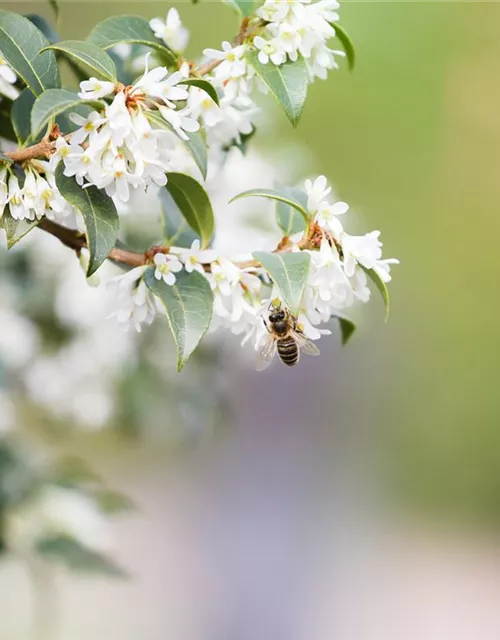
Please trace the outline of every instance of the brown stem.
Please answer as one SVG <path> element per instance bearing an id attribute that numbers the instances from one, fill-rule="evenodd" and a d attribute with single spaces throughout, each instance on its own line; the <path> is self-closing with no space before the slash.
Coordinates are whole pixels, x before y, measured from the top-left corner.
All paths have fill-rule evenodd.
<path id="1" fill-rule="evenodd" d="M 20 163 L 37 158 L 42 157 L 49 158 L 55 148 L 55 142 L 51 141 L 41 141 L 41 142 L 30 147 L 20 148 L 14 151 L 3 153 L 6 157 L 10 158 L 13 162 Z"/>
<path id="2" fill-rule="evenodd" d="M 57 238 L 66 246 L 74 251 L 79 255 L 82 249 L 87 248 L 87 243 L 85 235 L 76 230 L 67 228 L 44 217 L 38 225 L 39 228 Z M 152 256 L 156 253 L 161 252 L 168 253 L 168 247 L 154 247 L 154 250 L 148 251 L 141 253 L 115 247 L 109 252 L 108 259 L 113 261 L 133 267 L 144 266 L 152 262 Z M 260 266 L 256 260 L 250 260 L 233 263 L 241 269 L 247 269 L 256 268 Z M 282 240 L 278 246 L 274 253 L 285 253 L 290 251 L 291 246 L 289 243 Z M 305 238 L 298 244 L 301 249 L 313 248 L 313 243 Z M 206 271 L 210 271 L 210 265 L 205 265 Z"/>
<path id="3" fill-rule="evenodd" d="M 44 217 L 39 223 L 38 227 L 57 238 L 66 246 L 79 254 L 83 248 L 87 248 L 87 242 L 84 234 L 72 229 L 69 229 Z M 148 260 L 144 254 L 138 253 L 116 247 L 109 252 L 108 259 L 134 267 L 147 265 Z"/>

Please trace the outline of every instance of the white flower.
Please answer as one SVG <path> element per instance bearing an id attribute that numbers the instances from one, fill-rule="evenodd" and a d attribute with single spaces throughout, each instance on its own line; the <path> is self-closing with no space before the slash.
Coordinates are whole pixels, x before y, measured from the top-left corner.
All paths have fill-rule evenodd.
<path id="1" fill-rule="evenodd" d="M 178 252 L 179 258 L 184 265 L 184 269 L 189 273 L 193 271 L 197 271 L 203 275 L 205 275 L 205 271 L 203 265 L 207 265 L 217 260 L 218 256 L 217 252 L 213 250 L 200 250 L 200 239 L 195 239 L 192 244 L 190 249 L 172 249 L 172 251 Z"/>
<path id="2" fill-rule="evenodd" d="M 71 147 L 63 136 L 61 136 L 56 140 L 54 152 L 50 158 L 49 165 L 51 171 L 55 172 L 57 166 L 61 160 L 68 157 L 71 152 Z"/>
<path id="3" fill-rule="evenodd" d="M 258 56 L 259 61 L 263 64 L 267 64 L 270 59 L 272 63 L 276 65 L 282 65 L 286 60 L 286 53 L 281 42 L 277 39 L 266 40 L 260 36 L 256 36 L 252 42 L 259 51 Z"/>
<path id="4" fill-rule="evenodd" d="M 344 259 L 344 266 L 346 274 L 349 278 L 354 275 L 357 262 L 368 269 L 373 268 L 382 256 L 382 244 L 379 240 L 380 231 L 374 231 L 361 236 L 353 236 L 346 233 L 342 234 L 341 242 Z"/>
<path id="5" fill-rule="evenodd" d="M 176 278 L 175 273 L 179 272 L 183 269 L 183 265 L 176 256 L 162 253 L 157 253 L 154 258 L 154 262 L 156 267 L 155 272 L 155 278 L 158 280 L 163 280 L 166 284 L 171 286 L 175 284 Z"/>
<path id="6" fill-rule="evenodd" d="M 162 105 L 159 109 L 161 115 L 173 128 L 179 137 L 185 140 L 189 139 L 186 132 L 194 132 L 198 131 L 200 127 L 197 121 L 187 115 L 188 111 L 184 110 L 176 111 Z"/>
<path id="7" fill-rule="evenodd" d="M 30 219 L 30 211 L 28 209 L 25 204 L 23 190 L 20 188 L 18 178 L 12 174 L 9 179 L 9 187 L 8 198 L 10 213 L 15 220 L 21 220 Z"/>
<path id="8" fill-rule="evenodd" d="M 149 24 L 156 37 L 163 40 L 174 52 L 179 53 L 184 52 L 188 44 L 189 38 L 189 31 L 183 26 L 177 9 L 171 7 L 164 22 L 161 18 L 155 18 L 151 20 Z"/>
<path id="9" fill-rule="evenodd" d="M 349 207 L 346 202 L 338 202 L 331 205 L 323 201 L 319 206 L 315 219 L 320 227 L 330 230 L 334 235 L 337 240 L 343 230 L 342 224 L 340 222 L 337 217 L 343 215 L 348 211 Z"/>
<path id="10" fill-rule="evenodd" d="M 0 93 L 4 95 L 11 100 L 15 100 L 19 94 L 19 90 L 14 86 L 17 81 L 17 75 L 8 64 L 0 55 Z"/>
<path id="11" fill-rule="evenodd" d="M 90 144 L 97 138 L 99 127 L 106 122 L 106 118 L 102 117 L 98 112 L 94 111 L 89 114 L 87 118 L 84 118 L 78 114 L 74 113 L 70 115 L 70 119 L 81 128 L 73 132 L 71 136 L 71 143 L 74 145 L 80 145 L 88 139 Z M 65 141 L 63 137 L 60 137 L 57 142 L 60 140 Z M 60 149 L 65 148 L 61 146 Z"/>
<path id="12" fill-rule="evenodd" d="M 81 92 L 77 95 L 83 100 L 101 99 L 114 93 L 116 85 L 112 82 L 100 80 L 93 78 L 89 79 L 80 83 Z"/>
<path id="13" fill-rule="evenodd" d="M 331 187 L 327 187 L 327 180 L 324 175 L 320 175 L 313 181 L 309 179 L 305 181 L 305 190 L 308 197 L 308 211 L 313 214 L 316 213 L 320 205 L 331 192 Z"/>
<path id="14" fill-rule="evenodd" d="M 0 168 L 0 219 L 2 218 L 6 205 L 8 201 L 9 197 L 7 182 L 7 171 L 6 167 Z"/>
<path id="15" fill-rule="evenodd" d="M 211 97 L 202 89 L 195 87 L 191 87 L 188 100 L 188 108 L 193 118 L 202 120 L 205 126 L 209 127 L 213 127 L 223 120 L 223 115 L 219 107 Z"/>
<path id="16" fill-rule="evenodd" d="M 165 67 L 159 67 L 149 70 L 148 62 L 151 54 L 146 55 L 145 71 L 142 77 L 134 84 L 133 95 L 139 92 L 145 95 L 161 99 L 172 108 L 176 108 L 172 101 L 177 101 L 186 100 L 188 96 L 188 92 L 187 87 L 175 86 L 186 78 L 182 71 L 177 71 L 169 75 L 169 70 Z"/>
<path id="17" fill-rule="evenodd" d="M 156 315 L 158 310 L 154 296 L 149 290 L 143 279 L 144 273 L 148 267 L 146 266 L 141 266 L 135 268 L 123 275 L 120 275 L 110 279 L 106 284 L 107 288 L 116 294 L 116 305 L 117 307 L 109 317 L 114 318 L 127 329 L 133 327 L 137 332 L 141 332 L 142 324 L 151 325 Z"/>
<path id="18" fill-rule="evenodd" d="M 225 40 L 222 44 L 222 51 L 209 48 L 205 49 L 203 53 L 209 58 L 215 60 L 220 60 L 221 64 L 215 69 L 215 74 L 218 79 L 228 79 L 234 77 L 242 76 L 246 73 L 247 67 L 244 55 L 247 49 L 247 45 L 241 45 L 234 47 Z"/>

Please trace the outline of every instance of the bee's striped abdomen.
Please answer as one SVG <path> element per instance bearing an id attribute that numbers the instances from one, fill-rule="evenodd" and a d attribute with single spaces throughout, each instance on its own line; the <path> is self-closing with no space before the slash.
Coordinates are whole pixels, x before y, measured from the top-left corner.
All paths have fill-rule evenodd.
<path id="1" fill-rule="evenodd" d="M 286 337 L 288 338 L 281 339 L 277 341 L 277 349 L 279 356 L 285 365 L 292 366 L 298 363 L 299 357 L 299 351 L 298 346 L 295 340 L 291 337 Z"/>

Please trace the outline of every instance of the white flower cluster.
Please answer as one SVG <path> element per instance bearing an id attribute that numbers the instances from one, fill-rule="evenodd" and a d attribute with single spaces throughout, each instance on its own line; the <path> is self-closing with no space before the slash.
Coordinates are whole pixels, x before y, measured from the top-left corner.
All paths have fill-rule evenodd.
<path id="1" fill-rule="evenodd" d="M 15 85 L 17 81 L 17 75 L 12 69 L 1 55 L 0 52 L 0 93 L 13 101 L 19 96 L 19 91 Z"/>
<path id="2" fill-rule="evenodd" d="M 180 71 L 170 74 L 164 66 L 149 70 L 146 61 L 146 69 L 142 77 L 130 88 L 92 78 L 81 83 L 80 97 L 85 100 L 96 100 L 115 95 L 110 105 L 106 104 L 101 112 L 92 111 L 86 119 L 73 113 L 72 120 L 81 127 L 72 134 L 69 144 L 63 137 L 57 140 L 56 152 L 50 160 L 53 168 L 62 160 L 65 166 L 64 173 L 68 177 L 74 176 L 81 185 L 90 184 L 125 202 L 129 200 L 131 189 L 144 189 L 150 185 L 164 186 L 167 181 L 165 173 L 172 169 L 171 161 L 174 144 L 170 133 L 161 129 L 154 129 L 147 117 L 148 110 L 155 109 L 181 138 L 187 139 L 187 133 L 199 130 L 199 123 L 189 116 L 189 108 L 177 109 L 176 102 L 188 100 L 188 88 L 178 85 L 186 76 Z"/>
<path id="3" fill-rule="evenodd" d="M 304 248 L 304 233 L 293 236 L 290 251 L 307 251 L 310 256 L 310 271 L 301 304 L 298 320 L 306 336 L 314 341 L 330 331 L 317 327 L 329 321 L 335 313 L 352 305 L 356 300 L 367 302 L 370 296 L 365 269 L 372 269 L 385 282 L 391 281 L 390 266 L 399 260 L 382 258 L 382 244 L 377 230 L 362 236 L 349 235 L 338 218 L 348 211 L 348 205 L 342 202 L 330 203 L 328 197 L 331 191 L 324 176 L 320 176 L 314 181 L 306 180 L 305 187 L 313 232 L 310 243 Z M 189 250 L 172 246 L 168 254 L 157 254 L 154 260 L 156 278 L 170 285 L 175 284 L 177 274 L 183 269 L 189 272 L 195 269 L 207 278 L 214 294 L 213 329 L 222 326 L 243 337 L 243 343 L 252 342 L 256 348 L 260 347 L 267 334 L 263 320 L 270 301 L 281 295 L 271 284 L 265 270 L 252 264 L 251 256 L 247 256 L 249 263 L 244 267 L 213 250 L 201 251 L 197 242 Z M 147 288 L 142 278 L 147 267 L 140 267 L 113 279 L 111 284 L 118 292 L 121 304 L 114 314 L 119 321 L 140 330 L 142 324 L 151 324 L 159 310 L 155 297 Z"/>
<path id="4" fill-rule="evenodd" d="M 217 90 L 220 96 L 219 105 L 211 104 L 206 98 L 192 91 L 190 99 L 190 105 L 203 121 L 207 131 L 207 142 L 210 147 L 222 147 L 234 141 L 240 142 L 242 136 L 247 136 L 253 132 L 253 119 L 259 110 L 250 95 L 253 87 L 253 69 L 248 65 L 244 56 L 248 49 L 248 45 L 241 45 L 234 47 L 228 42 L 224 40 L 221 51 L 214 49 L 205 49 L 204 54 L 211 60 L 219 63 L 207 78 Z"/>
<path id="5" fill-rule="evenodd" d="M 328 40 L 335 36 L 335 30 L 331 23 L 339 19 L 338 13 L 339 3 L 335 0 L 320 0 L 316 3 L 309 0 L 268 0 L 257 10 L 257 14 L 265 23 L 262 33 L 254 38 L 253 43 L 259 52 L 258 57 L 262 64 L 272 63 L 281 66 L 286 60 L 297 61 L 299 54 L 306 60 L 311 79 L 318 77 L 325 80 L 328 71 L 338 67 L 335 57 L 337 55 L 343 56 L 344 52 L 330 49 L 327 45 Z"/>
<path id="6" fill-rule="evenodd" d="M 7 204 L 12 218 L 19 221 L 23 220 L 32 221 L 39 220 L 44 216 L 57 221 L 64 219 L 75 213 L 73 207 L 63 198 L 58 189 L 55 181 L 55 177 L 49 162 L 37 161 L 27 167 L 22 187 L 17 176 L 7 168 L 0 169 L 0 219 L 3 215 Z"/>

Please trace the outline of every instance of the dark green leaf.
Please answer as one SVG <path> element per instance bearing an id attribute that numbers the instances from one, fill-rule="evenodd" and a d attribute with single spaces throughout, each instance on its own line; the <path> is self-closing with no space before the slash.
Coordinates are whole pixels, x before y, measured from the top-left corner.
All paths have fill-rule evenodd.
<path id="1" fill-rule="evenodd" d="M 208 161 L 207 156 L 207 149 L 203 138 L 199 132 L 185 134 L 189 137 L 187 140 L 180 138 L 172 127 L 158 112 L 148 111 L 146 114 L 151 124 L 154 128 L 163 129 L 173 133 L 179 138 L 181 142 L 192 157 L 200 170 L 203 178 L 206 178 Z"/>
<path id="2" fill-rule="evenodd" d="M 108 54 L 93 43 L 82 41 L 70 40 L 68 41 L 60 42 L 48 48 L 49 49 L 61 52 L 72 60 L 80 67 L 90 70 L 92 77 L 103 79 L 112 82 L 117 82 L 117 73 L 115 64 Z"/>
<path id="3" fill-rule="evenodd" d="M 60 86 L 60 77 L 55 54 L 49 50 L 41 54 L 39 52 L 50 44 L 48 40 L 30 20 L 10 11 L 0 10 L 0 50 L 4 58 L 23 81 L 36 96 L 51 88 L 56 88 Z"/>
<path id="4" fill-rule="evenodd" d="M 101 110 L 105 108 L 105 103 L 95 100 L 83 100 L 75 93 L 62 89 L 50 89 L 39 96 L 35 102 L 31 114 L 31 120 L 32 136 L 35 137 L 46 128 L 49 123 L 61 114 L 74 109 L 84 104 L 90 105 L 96 109 Z"/>
<path id="5" fill-rule="evenodd" d="M 13 142 L 17 141 L 17 137 L 13 127 L 11 119 L 11 115 L 9 105 L 6 101 L 0 101 L 0 137 Z"/>
<path id="6" fill-rule="evenodd" d="M 308 79 L 307 67 L 304 60 L 300 55 L 296 62 L 288 61 L 281 65 L 277 66 L 271 63 L 263 64 L 258 60 L 258 52 L 253 50 L 245 54 L 250 65 L 254 68 L 256 73 L 269 88 L 276 99 L 287 115 L 293 126 L 297 126 L 307 97 Z"/>
<path id="7" fill-rule="evenodd" d="M 6 232 L 7 244 L 7 249 L 9 250 L 13 247 L 38 225 L 39 221 L 32 221 L 24 220 L 20 221 L 13 219 L 7 207 L 4 213 L 2 220 L 1 218 L 2 226 Z"/>
<path id="8" fill-rule="evenodd" d="M 31 134 L 31 114 L 36 98 L 32 92 L 27 88 L 25 88 L 14 102 L 12 106 L 11 115 L 13 127 L 19 142 L 23 143 L 27 141 Z"/>
<path id="9" fill-rule="evenodd" d="M 106 50 L 120 43 L 141 44 L 155 49 L 168 64 L 174 65 L 177 59 L 174 53 L 160 40 L 155 37 L 151 29 L 147 20 L 138 16 L 115 16 L 107 19 L 97 25 L 92 31 L 87 40 L 101 48 Z"/>
<path id="10" fill-rule="evenodd" d="M 342 345 L 345 346 L 355 331 L 356 329 L 356 324 L 350 319 L 342 315 L 336 313 L 331 316 L 338 320 L 340 328 L 342 339 Z"/>
<path id="11" fill-rule="evenodd" d="M 39 554 L 48 559 L 61 562 L 73 571 L 84 573 L 95 573 L 117 578 L 124 578 L 128 576 L 123 570 L 110 559 L 98 552 L 92 550 L 84 546 L 76 540 L 67 536 L 61 535 L 40 539 L 37 544 L 37 550 Z"/>
<path id="12" fill-rule="evenodd" d="M 90 256 L 87 276 L 91 276 L 106 259 L 110 251 L 115 246 L 119 225 L 119 220 L 116 208 L 111 198 L 102 191 L 93 186 L 84 189 L 77 183 L 75 179 L 64 176 L 64 168 L 61 163 L 56 172 L 56 183 L 63 197 L 81 212 L 85 222 L 87 242 Z"/>
<path id="13" fill-rule="evenodd" d="M 162 212 L 163 230 L 163 241 L 166 246 L 173 246 L 190 247 L 195 239 L 200 239 L 199 235 L 194 232 L 189 226 L 172 196 L 167 189 L 161 189 L 159 193 Z"/>
<path id="14" fill-rule="evenodd" d="M 219 106 L 219 98 L 217 92 L 215 88 L 209 81 L 198 78 L 190 78 L 178 83 L 182 85 L 194 86 L 205 91 L 212 100 Z"/>
<path id="15" fill-rule="evenodd" d="M 387 321 L 389 317 L 390 309 L 390 302 L 389 293 L 388 289 L 386 285 L 380 277 L 375 270 L 366 268 L 360 265 L 363 270 L 373 282 L 376 286 L 380 293 L 384 302 L 386 312 L 385 317 L 385 321 Z"/>
<path id="16" fill-rule="evenodd" d="M 176 283 L 172 286 L 167 285 L 164 281 L 160 281 L 155 278 L 155 269 L 153 267 L 146 271 L 144 279 L 148 287 L 161 301 L 165 307 L 168 321 L 177 349 L 177 365 L 179 372 L 184 367 L 187 361 L 205 334 L 210 324 L 213 308 L 213 295 L 207 279 L 201 274 L 195 271 L 188 273 L 184 271 L 176 274 Z"/>
<path id="17" fill-rule="evenodd" d="M 309 217 L 305 201 L 301 202 L 296 198 L 291 190 L 285 190 L 279 191 L 275 189 L 253 189 L 241 193 L 231 199 L 230 203 L 245 197 L 263 197 L 282 202 L 292 207 L 298 211 L 307 223 L 309 221 Z"/>
<path id="18" fill-rule="evenodd" d="M 40 30 L 50 43 L 54 43 L 60 40 L 59 36 L 47 20 L 42 16 L 37 15 L 33 14 L 27 14 L 25 17 L 28 19 Z"/>
<path id="19" fill-rule="evenodd" d="M 259 6 L 263 4 L 263 0 L 226 0 L 227 4 L 228 4 L 236 8 L 240 14 L 244 17 L 248 17 L 254 14 Z"/>
<path id="20" fill-rule="evenodd" d="M 167 173 L 168 182 L 165 187 L 172 197 L 180 211 L 192 229 L 200 236 L 202 247 L 206 247 L 212 238 L 214 231 L 214 216 L 210 200 L 206 192 L 200 184 L 190 176 L 179 173 Z"/>
<path id="21" fill-rule="evenodd" d="M 336 37 L 341 43 L 345 53 L 348 64 L 349 69 L 352 71 L 355 65 L 355 51 L 354 46 L 349 36 L 346 32 L 341 26 L 336 23 L 332 23 L 332 27 L 335 29 L 335 33 Z"/>
<path id="22" fill-rule="evenodd" d="M 285 303 L 293 314 L 298 315 L 299 310 L 302 297 L 309 273 L 310 259 L 309 254 L 305 252 L 289 253 L 254 252 L 253 256 L 267 271 L 278 289 Z"/>

